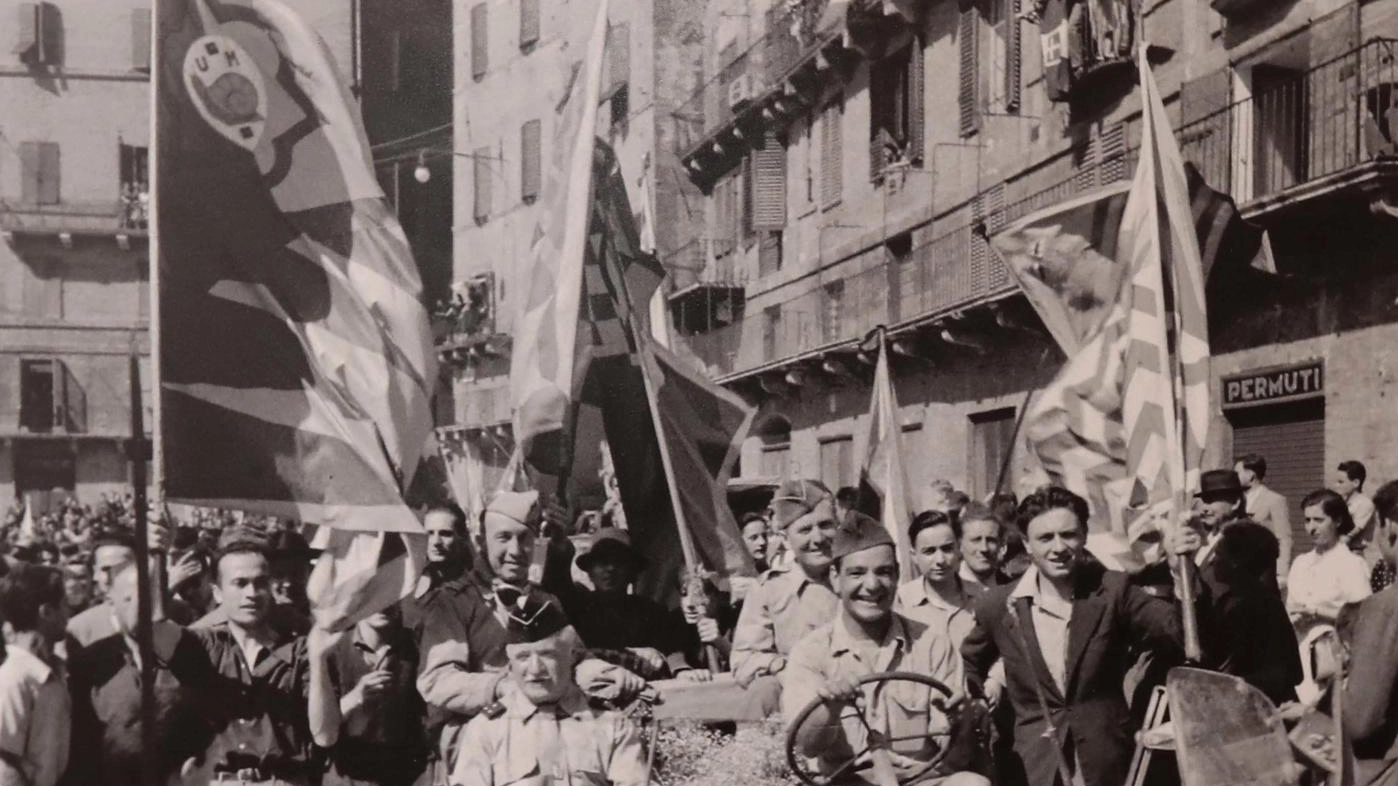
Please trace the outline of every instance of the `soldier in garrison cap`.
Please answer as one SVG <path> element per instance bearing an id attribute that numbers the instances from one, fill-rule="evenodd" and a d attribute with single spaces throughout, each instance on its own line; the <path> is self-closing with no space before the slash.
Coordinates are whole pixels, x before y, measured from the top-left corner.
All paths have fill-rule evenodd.
<path id="1" fill-rule="evenodd" d="M 432 767 L 440 783 L 451 770 L 460 730 L 471 719 L 508 692 L 507 647 L 520 639 L 523 631 L 514 623 L 527 618 L 526 610 L 548 606 L 562 613 L 558 599 L 528 581 L 535 545 L 544 518 L 537 492 L 501 492 L 490 502 L 482 516 L 477 546 L 480 557 L 471 571 L 447 583 L 423 600 L 420 641 L 421 662 L 416 684 L 429 709 L 428 733 L 438 744 Z M 640 678 L 621 669 L 588 657 L 578 664 L 577 682 L 587 687 L 627 694 L 640 690 L 644 685 Z"/>
<path id="2" fill-rule="evenodd" d="M 646 765 L 638 727 L 624 713 L 594 709 L 574 679 L 574 666 L 582 652 L 582 643 L 555 601 L 532 596 L 511 615 L 508 625 L 513 641 L 504 647 L 511 681 L 500 699 L 470 721 L 463 734 L 460 753 L 450 781 L 455 786 L 504 786 L 527 783 L 531 786 L 629 786 L 646 782 Z"/>
<path id="3" fill-rule="evenodd" d="M 732 662 L 735 679 L 746 687 L 759 677 L 779 674 L 785 666 L 787 655 L 804 635 L 830 619 L 839 605 L 828 581 L 832 538 L 838 524 L 833 496 L 823 484 L 814 480 L 787 480 L 776 490 L 771 505 L 774 526 L 784 535 L 791 557 L 787 563 L 768 572 L 746 598 L 734 633 Z"/>
<path id="4" fill-rule="evenodd" d="M 916 771 L 951 744 L 952 723 L 932 701 L 942 695 L 919 683 L 892 681 L 859 686 L 859 679 L 878 672 L 909 671 L 927 675 L 949 687 L 956 697 L 963 692 L 962 661 L 948 637 L 893 610 L 898 584 L 898 558 L 892 537 L 879 522 L 855 512 L 833 535 L 830 573 L 839 601 L 838 612 L 796 644 L 782 677 L 782 716 L 790 724 L 807 705 L 818 698 L 822 703 L 795 732 L 796 752 L 810 758 L 816 770 L 831 776 L 846 762 L 870 748 L 872 734 L 889 740 L 886 762 L 876 758 L 872 772 L 853 773 L 837 783 L 885 783 L 889 774 L 902 777 Z M 985 777 L 969 772 L 951 772 L 938 769 L 916 783 L 928 786 L 989 786 Z"/>

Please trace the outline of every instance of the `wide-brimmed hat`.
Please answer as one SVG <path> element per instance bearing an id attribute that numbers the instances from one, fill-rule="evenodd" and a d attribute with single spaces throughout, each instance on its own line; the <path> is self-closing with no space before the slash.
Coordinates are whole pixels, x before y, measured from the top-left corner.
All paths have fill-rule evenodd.
<path id="1" fill-rule="evenodd" d="M 1242 497 L 1244 491 L 1238 474 L 1232 470 L 1219 469 L 1202 472 L 1200 479 L 1200 490 L 1194 495 L 1201 498 L 1208 496 L 1231 496 Z"/>
<path id="2" fill-rule="evenodd" d="M 601 528 L 594 536 L 590 549 L 576 559 L 578 567 L 585 571 L 589 570 L 598 559 L 629 561 L 639 573 L 649 563 L 633 546 L 628 532 L 618 528 Z"/>

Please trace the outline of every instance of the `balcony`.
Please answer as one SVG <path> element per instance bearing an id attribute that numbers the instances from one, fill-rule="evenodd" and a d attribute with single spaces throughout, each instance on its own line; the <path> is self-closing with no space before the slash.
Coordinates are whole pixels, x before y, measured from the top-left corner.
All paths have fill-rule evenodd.
<path id="1" fill-rule="evenodd" d="M 1295 77 L 1180 128 L 1177 133 L 1185 159 L 1195 162 L 1211 187 L 1232 195 L 1247 216 L 1253 217 L 1321 196 L 1358 189 L 1378 199 L 1394 183 L 1398 163 L 1398 39 L 1374 39 L 1352 51 L 1303 72 L 1298 71 Z"/>
<path id="2" fill-rule="evenodd" d="M 43 205 L 0 202 L 0 231 L 19 234 L 147 237 L 148 232 L 147 214 L 149 202 L 148 191 L 141 190 L 114 201 L 71 202 Z"/>
<path id="3" fill-rule="evenodd" d="M 742 316 L 745 304 L 746 275 L 738 269 L 738 254 L 730 252 L 717 259 L 714 253 L 715 241 L 708 239 L 697 239 L 691 241 L 671 255 L 675 287 L 667 296 L 673 323 L 682 335 L 701 333 L 732 324 Z"/>
<path id="4" fill-rule="evenodd" d="M 439 305 L 432 314 L 432 326 L 438 354 L 443 361 L 455 367 L 467 368 L 508 357 L 511 346 L 511 337 L 497 331 L 494 280 L 494 273 L 484 273 L 455 286 L 451 299 Z"/>

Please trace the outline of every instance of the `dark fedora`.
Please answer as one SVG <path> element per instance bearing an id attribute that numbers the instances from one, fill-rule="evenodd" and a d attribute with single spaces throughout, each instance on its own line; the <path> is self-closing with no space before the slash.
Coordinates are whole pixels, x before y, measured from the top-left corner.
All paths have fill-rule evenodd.
<path id="1" fill-rule="evenodd" d="M 646 567 L 648 561 L 633 547 L 628 531 L 614 527 L 604 527 L 597 531 L 588 551 L 577 558 L 577 566 L 587 572 L 597 560 L 630 561 L 637 573 Z"/>
<path id="2" fill-rule="evenodd" d="M 1241 498 L 1245 493 L 1238 475 L 1234 470 L 1219 469 L 1202 472 L 1200 479 L 1200 490 L 1194 495 L 1201 498 L 1212 497 L 1226 497 Z"/>

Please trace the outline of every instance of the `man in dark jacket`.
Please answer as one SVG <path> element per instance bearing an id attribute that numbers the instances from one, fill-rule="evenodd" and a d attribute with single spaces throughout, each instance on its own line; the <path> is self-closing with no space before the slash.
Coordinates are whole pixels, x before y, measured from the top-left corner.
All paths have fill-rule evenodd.
<path id="1" fill-rule="evenodd" d="M 1295 686 L 1304 679 L 1294 631 L 1281 598 L 1271 584 L 1279 548 L 1275 535 L 1264 525 L 1244 519 L 1234 521 L 1224 528 L 1214 549 L 1211 622 L 1215 634 L 1209 648 L 1209 665 L 1225 673 L 1240 677 L 1261 690 L 1276 704 L 1296 700 Z"/>
<path id="2" fill-rule="evenodd" d="M 1355 755 L 1354 782 L 1357 786 L 1398 786 L 1398 659 L 1394 653 L 1398 646 L 1398 586 L 1392 586 L 1362 602 L 1354 612 L 1348 673 L 1345 683 L 1343 723 L 1346 740 Z M 1398 562 L 1398 480 L 1381 487 L 1374 497 L 1376 512 L 1373 543 L 1387 562 Z"/>
<path id="3" fill-rule="evenodd" d="M 1018 509 L 1017 524 L 1023 534 L 1032 565 L 1016 583 L 990 589 L 976 603 L 976 625 L 962 647 L 969 690 L 979 694 L 996 659 L 1003 659 L 1008 693 L 1016 719 L 1010 768 L 999 773 L 1001 785 L 1117 786 L 1124 781 L 1133 749 L 1130 719 L 1122 680 L 1132 661 L 1130 645 L 1139 641 L 1156 650 L 1179 651 L 1183 637 L 1179 606 L 1152 597 L 1128 581 L 1126 576 L 1085 558 L 1088 506 L 1082 498 L 1060 487 L 1048 487 L 1026 497 Z M 1169 553 L 1190 559 L 1201 543 L 1197 531 L 1181 526 L 1168 540 Z"/>

